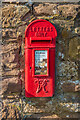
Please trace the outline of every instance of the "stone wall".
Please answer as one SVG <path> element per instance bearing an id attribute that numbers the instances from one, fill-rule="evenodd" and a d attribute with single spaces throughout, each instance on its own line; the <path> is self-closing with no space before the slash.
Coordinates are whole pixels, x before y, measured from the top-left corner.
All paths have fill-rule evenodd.
<path id="1" fill-rule="evenodd" d="M 2 11 L 2 91 L 3 107 L 2 111 L 3 113 L 2 117 L 7 119 L 10 118 L 16 118 L 37 117 L 35 113 L 37 113 L 38 117 L 41 118 L 73 118 L 80 118 L 79 111 L 80 113 L 80 99 L 79 95 L 80 91 L 80 80 L 79 82 L 80 76 L 79 72 L 80 68 L 80 5 L 72 3 L 74 4 L 68 3 L 69 4 L 62 3 L 64 4 L 56 3 L 57 4 L 51 3 L 34 3 L 32 7 L 27 4 L 3 4 Z M 58 34 L 58 36 L 56 40 L 56 62 L 55 66 L 56 72 L 55 78 L 56 76 L 55 82 L 56 80 L 55 89 L 55 94 L 53 97 L 49 98 L 25 98 L 24 81 L 25 77 L 24 76 L 24 68 L 25 64 L 24 59 L 24 44 L 25 30 L 31 21 L 35 20 L 37 19 L 45 19 L 49 21 L 54 25 L 57 30 Z M 11 113 L 9 112 L 12 111 Z"/>

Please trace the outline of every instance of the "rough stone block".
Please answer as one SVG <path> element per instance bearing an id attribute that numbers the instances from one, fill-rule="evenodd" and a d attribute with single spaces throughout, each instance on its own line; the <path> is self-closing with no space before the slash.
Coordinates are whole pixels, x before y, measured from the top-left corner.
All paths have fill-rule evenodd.
<path id="1" fill-rule="evenodd" d="M 5 38 L 16 38 L 17 37 L 17 33 L 16 29 L 12 29 L 8 28 L 10 29 L 2 29 L 2 37 Z"/>
<path id="2" fill-rule="evenodd" d="M 75 5 L 71 4 L 73 5 L 68 4 L 66 5 L 60 5 L 58 6 L 58 10 L 61 11 L 61 15 L 66 18 L 69 19 L 75 18 L 77 14 L 76 8 L 77 10 L 80 6 L 80 5 Z"/>
<path id="3" fill-rule="evenodd" d="M 13 50 L 17 50 L 19 48 L 19 44 L 17 43 L 8 43 L 10 44 L 6 44 L 2 46 L 2 51 L 3 53 L 7 53 Z"/>
<path id="4" fill-rule="evenodd" d="M 74 37 L 70 40 L 69 45 L 69 54 L 70 58 L 77 61 L 78 60 L 79 61 L 80 57 L 79 59 L 80 49 L 79 51 L 80 47 L 79 49 L 80 43 L 80 38 L 78 37 Z"/>
<path id="5" fill-rule="evenodd" d="M 42 4 L 37 5 L 39 6 L 34 6 L 34 13 L 37 15 L 55 15 L 55 14 L 59 15 L 59 11 L 57 9 L 57 5 L 55 4 L 44 4 L 46 5 Z"/>
<path id="6" fill-rule="evenodd" d="M 2 8 L 2 13 L 3 19 L 5 16 L 5 19 L 2 20 L 2 27 L 5 28 L 3 27 L 7 28 L 11 27 L 9 28 L 13 27 L 17 27 L 18 25 L 22 23 L 21 18 L 31 10 L 26 6 L 21 7 L 23 6 L 19 6 L 15 5 L 17 6 L 13 5 L 9 5 L 8 7 L 4 6 L 3 10 Z"/>
<path id="7" fill-rule="evenodd" d="M 12 77 L 10 78 L 6 78 L 2 80 L 2 93 L 3 95 L 7 95 L 13 93 L 19 93 L 20 95 L 21 90 L 21 86 L 19 82 L 17 81 L 19 81 L 18 77 Z"/>
<path id="8" fill-rule="evenodd" d="M 75 90 L 75 84 L 73 83 L 63 83 L 62 88 L 64 92 L 74 92 Z"/>
<path id="9" fill-rule="evenodd" d="M 5 75 L 6 77 L 11 76 L 17 76 L 19 74 L 19 70 L 17 69 L 10 69 L 12 70 L 5 69 L 2 73 L 3 78 Z"/>

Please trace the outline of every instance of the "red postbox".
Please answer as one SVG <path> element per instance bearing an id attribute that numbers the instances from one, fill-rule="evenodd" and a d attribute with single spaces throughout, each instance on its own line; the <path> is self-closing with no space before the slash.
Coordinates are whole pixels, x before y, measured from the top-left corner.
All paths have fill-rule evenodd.
<path id="1" fill-rule="evenodd" d="M 50 22 L 46 20 L 40 19 L 41 20 L 36 20 L 30 23 L 27 28 L 25 32 L 25 96 L 28 97 L 52 97 L 54 93 L 55 81 L 55 44 L 56 44 L 55 40 L 57 36 L 57 32 L 55 28 Z"/>

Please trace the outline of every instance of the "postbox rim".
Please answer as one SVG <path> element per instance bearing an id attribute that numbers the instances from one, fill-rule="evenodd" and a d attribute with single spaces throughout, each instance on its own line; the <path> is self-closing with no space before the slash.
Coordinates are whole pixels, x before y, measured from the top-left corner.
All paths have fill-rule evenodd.
<path id="1" fill-rule="evenodd" d="M 26 38 L 26 34 L 28 30 L 31 25 L 37 22 L 41 22 L 42 21 L 47 23 L 53 26 L 55 33 L 55 39 L 57 36 L 57 31 L 55 27 L 52 23 L 47 20 L 42 19 L 39 19 L 32 21 L 27 27 L 25 31 L 25 36 Z"/>

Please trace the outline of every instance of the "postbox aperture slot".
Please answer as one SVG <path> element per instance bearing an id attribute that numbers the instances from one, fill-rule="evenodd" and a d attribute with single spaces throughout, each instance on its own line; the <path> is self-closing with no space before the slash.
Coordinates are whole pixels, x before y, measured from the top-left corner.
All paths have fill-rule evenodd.
<path id="1" fill-rule="evenodd" d="M 30 40 L 30 44 L 33 43 L 46 43 L 44 42 L 48 43 L 52 43 L 52 38 L 50 37 L 31 37 Z"/>

